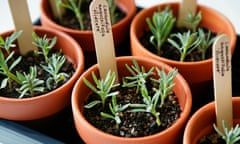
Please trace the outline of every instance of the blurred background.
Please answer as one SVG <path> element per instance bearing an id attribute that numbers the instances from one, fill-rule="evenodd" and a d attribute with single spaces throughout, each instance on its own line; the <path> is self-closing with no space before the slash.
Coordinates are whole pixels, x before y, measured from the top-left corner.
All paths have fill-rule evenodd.
<path id="1" fill-rule="evenodd" d="M 238 0 L 228 0 L 227 2 L 223 0 L 198 0 L 198 3 L 206 5 L 215 9 L 222 13 L 227 17 L 228 17 L 235 27 L 236 30 L 239 35 L 240 33 L 240 15 L 239 17 L 240 9 L 240 1 Z M 0 32 L 7 31 L 5 30 L 13 29 L 14 27 L 13 23 L 11 19 L 12 19 L 8 4 L 8 0 L 0 0 Z M 39 18 L 40 12 L 39 8 L 40 2 L 42 0 L 27 0 L 28 2 L 29 9 L 32 22 L 36 22 Z M 135 0 L 137 6 L 142 8 L 149 7 L 153 5 L 165 2 L 176 1 L 181 1 L 179 0 Z"/>

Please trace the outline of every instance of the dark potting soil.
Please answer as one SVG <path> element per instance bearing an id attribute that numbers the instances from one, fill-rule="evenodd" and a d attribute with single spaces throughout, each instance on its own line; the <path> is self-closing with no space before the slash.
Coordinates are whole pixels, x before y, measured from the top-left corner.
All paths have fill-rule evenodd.
<path id="1" fill-rule="evenodd" d="M 161 50 L 161 57 L 162 57 L 173 60 L 179 61 L 180 59 L 180 54 L 178 50 L 169 43 L 167 42 L 166 42 L 162 45 Z M 146 32 L 145 30 L 140 40 L 140 41 L 144 47 L 148 49 L 151 52 L 157 55 L 157 51 L 154 47 L 149 41 L 152 34 L 151 31 L 147 30 Z M 187 56 L 184 61 L 192 62 L 194 61 L 198 61 L 202 60 L 201 56 L 201 52 L 199 50 L 195 49 L 188 55 Z M 184 28 L 180 28 L 174 27 L 171 33 L 169 34 L 171 35 L 175 33 L 182 33 L 187 32 L 188 29 Z M 206 59 L 208 59 L 212 57 L 212 51 L 211 47 L 207 49 L 206 55 Z M 211 37 L 214 37 L 218 34 L 211 32 Z M 202 28 L 207 35 L 208 31 L 207 29 L 202 27 Z M 173 40 L 177 41 L 179 40 L 175 37 L 174 36 Z"/>
<path id="2" fill-rule="evenodd" d="M 35 95 L 36 96 L 47 93 L 59 87 L 65 83 L 70 79 L 73 74 L 75 70 L 74 69 L 72 63 L 70 63 L 66 58 L 66 60 L 62 67 L 60 71 L 61 72 L 67 73 L 69 76 L 70 77 L 65 77 L 65 79 L 57 84 L 53 83 L 51 84 L 52 88 L 50 91 L 46 86 L 46 81 L 50 76 L 50 74 L 44 70 L 43 69 L 40 65 L 40 64 L 48 66 L 44 59 L 44 56 L 41 54 L 40 53 L 37 57 L 34 53 L 35 52 L 29 52 L 27 55 L 23 56 L 21 62 L 11 71 L 15 74 L 16 71 L 22 72 L 29 73 L 29 67 L 32 66 L 36 65 L 37 69 L 37 78 L 41 80 L 44 80 L 44 84 L 43 86 L 45 87 L 43 92 L 36 92 Z M 18 98 L 20 94 L 16 91 L 17 88 L 21 88 L 18 86 L 20 85 L 15 82 L 13 82 L 12 89 L 9 89 L 8 85 L 6 88 L 2 89 L 0 89 L 0 93 L 2 97 L 3 96 L 11 98 Z M 15 53 L 14 58 L 15 59 L 20 56 L 19 54 Z M 4 77 L 5 76 L 0 75 L 0 81 L 2 81 Z M 12 63 L 10 60 L 9 63 Z M 51 55 L 51 53 L 48 54 Z"/>
<path id="3" fill-rule="evenodd" d="M 126 110 L 120 113 L 121 125 L 120 123 L 118 129 L 114 120 L 110 119 L 104 118 L 100 116 L 100 112 L 105 112 L 110 113 L 108 109 L 108 104 L 107 108 L 103 109 L 100 104 L 90 109 L 84 109 L 84 115 L 89 122 L 97 128 L 105 132 L 109 133 L 113 135 L 124 137 L 138 137 L 151 135 L 159 132 L 171 126 L 180 116 L 181 109 L 179 105 L 178 100 L 173 92 L 168 95 L 162 108 L 158 107 L 157 111 L 160 112 L 160 119 L 162 125 L 158 126 L 153 115 L 149 113 L 139 112 L 129 112 L 129 109 Z M 123 105 L 129 103 L 143 103 L 143 98 L 140 94 L 136 94 L 136 88 L 123 88 L 119 86 L 117 89 L 120 93 L 117 96 L 117 104 Z M 91 94 L 86 103 L 89 103 L 90 101 L 98 99 L 98 98 L 95 94 Z M 151 83 L 148 88 L 149 95 L 153 95 L 154 92 L 151 90 L 153 86 Z"/>
<path id="4" fill-rule="evenodd" d="M 215 133 L 212 133 L 210 134 L 206 136 L 205 136 L 199 140 L 198 144 L 226 144 L 224 140 L 223 140 L 219 134 Z M 238 143 L 234 143 L 236 144 L 240 144 L 240 142 L 236 142 Z"/>
<path id="5" fill-rule="evenodd" d="M 80 28 L 80 26 L 76 17 L 73 12 L 67 9 L 65 13 L 62 18 L 62 22 L 61 23 L 57 20 L 55 20 L 58 24 L 63 26 L 66 27 L 77 30 L 81 29 Z M 87 30 L 92 30 L 91 23 L 90 15 L 89 11 L 88 7 L 89 8 L 90 3 L 86 3 L 86 1 L 83 5 L 82 11 L 83 15 L 83 21 L 84 29 Z M 126 14 L 121 10 L 119 9 L 121 8 L 117 8 L 116 11 L 116 19 L 115 23 L 112 24 L 114 24 L 118 22 L 126 16 Z"/>

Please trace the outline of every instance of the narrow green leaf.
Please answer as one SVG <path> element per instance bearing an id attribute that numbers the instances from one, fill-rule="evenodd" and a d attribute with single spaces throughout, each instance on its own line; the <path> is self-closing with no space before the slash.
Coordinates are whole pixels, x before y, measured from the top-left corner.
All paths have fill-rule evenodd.
<path id="1" fill-rule="evenodd" d="M 93 101 L 89 103 L 86 105 L 84 105 L 84 107 L 89 109 L 90 108 L 94 107 L 96 105 L 101 103 L 102 102 L 98 100 L 94 100 L 96 101 Z"/>
<path id="2" fill-rule="evenodd" d="M 6 88 L 8 82 L 8 78 L 4 78 L 1 83 L 1 85 L 0 89 L 5 88 Z"/>
<path id="3" fill-rule="evenodd" d="M 115 120 L 115 117 L 107 113 L 102 112 L 100 113 L 102 117 L 109 118 Z"/>

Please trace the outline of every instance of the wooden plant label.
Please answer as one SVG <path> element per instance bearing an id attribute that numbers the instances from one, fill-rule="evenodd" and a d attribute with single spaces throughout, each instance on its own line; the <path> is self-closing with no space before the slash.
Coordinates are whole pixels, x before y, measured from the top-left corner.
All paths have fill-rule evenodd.
<path id="1" fill-rule="evenodd" d="M 220 129 L 221 131 L 222 127 L 222 121 L 224 120 L 229 130 L 232 126 L 233 122 L 232 121 L 232 90 L 231 63 L 231 61 L 230 40 L 228 36 L 224 35 L 219 35 L 216 39 L 213 45 L 213 67 L 214 85 L 215 101 L 216 111 L 217 125 Z"/>
<path id="2" fill-rule="evenodd" d="M 36 48 L 32 43 L 34 40 L 32 36 L 33 31 L 33 27 L 29 13 L 28 5 L 27 4 L 27 0 L 8 0 L 10 8 L 14 23 L 16 31 L 23 30 L 23 32 L 21 36 L 17 39 L 20 52 L 20 54 L 24 55 L 28 53 L 30 51 L 37 50 L 37 46 Z"/>
<path id="3" fill-rule="evenodd" d="M 90 6 L 90 12 L 92 27 L 94 39 L 94 42 L 96 51 L 97 59 L 99 65 L 100 77 L 104 79 L 106 76 L 109 70 L 116 73 L 116 78 L 118 78 L 117 68 L 116 64 L 115 53 L 114 44 L 113 40 L 111 23 L 110 19 L 109 8 L 107 2 L 104 0 L 93 0 Z M 118 79 L 115 81 L 117 82 L 119 80 Z"/>

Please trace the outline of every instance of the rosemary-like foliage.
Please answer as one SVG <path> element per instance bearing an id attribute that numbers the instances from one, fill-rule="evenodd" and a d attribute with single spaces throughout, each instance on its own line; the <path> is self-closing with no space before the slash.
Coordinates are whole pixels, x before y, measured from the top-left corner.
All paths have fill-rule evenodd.
<path id="1" fill-rule="evenodd" d="M 141 94 L 143 97 L 143 99 L 144 103 L 142 104 L 130 104 L 131 109 L 130 112 L 147 112 L 153 114 L 155 116 L 156 120 L 155 120 L 158 126 L 162 125 L 161 124 L 160 117 L 159 119 L 160 114 L 157 110 L 159 102 L 159 100 L 161 96 L 161 92 L 156 90 L 154 95 L 152 96 L 150 96 L 147 89 L 145 85 L 142 85 L 141 90 Z"/>
<path id="2" fill-rule="evenodd" d="M 192 12 L 193 11 L 188 11 L 187 18 L 182 21 L 182 25 L 183 27 L 187 27 L 188 28 L 194 32 L 196 32 L 199 25 L 202 19 L 202 14 L 200 10 L 195 16 Z"/>
<path id="3" fill-rule="evenodd" d="M 84 15 L 82 11 L 82 7 L 83 7 L 84 0 L 75 0 L 61 1 L 59 3 L 59 0 L 56 2 L 58 2 L 57 6 L 61 6 L 72 11 L 75 15 L 76 19 L 77 18 L 79 25 L 79 29 L 81 30 L 85 30 L 84 24 L 83 23 L 83 19 Z M 117 7 L 117 0 L 107 0 L 107 1 L 109 8 L 111 22 L 112 24 L 116 23 L 116 19 L 117 15 L 116 11 Z M 89 2 L 91 0 L 85 0 L 85 1 Z M 58 9 L 60 9 L 59 7 Z"/>
<path id="4" fill-rule="evenodd" d="M 27 97 L 31 97 L 35 96 L 35 92 L 43 92 L 44 88 L 44 84 L 43 86 L 44 81 L 37 78 L 37 69 L 35 65 L 34 66 L 30 66 L 29 70 L 29 74 L 25 72 L 21 73 L 17 70 L 15 75 L 12 71 L 21 61 L 22 57 L 20 56 L 14 60 L 14 56 L 15 52 L 14 51 L 10 51 L 10 48 L 14 48 L 16 46 L 14 43 L 17 38 L 21 35 L 22 31 L 12 33 L 9 37 L 5 37 L 5 41 L 1 36 L 0 39 L 0 74 L 5 76 L 2 80 L 0 89 L 8 87 L 10 91 L 14 91 L 12 83 L 15 82 L 19 85 L 20 88 L 16 88 L 16 91 L 20 94 L 19 98 Z M 66 59 L 64 55 L 61 55 L 61 53 L 57 54 L 52 53 L 52 57 L 49 58 L 49 53 L 55 45 L 57 40 L 56 36 L 55 38 L 49 39 L 45 34 L 42 38 L 35 33 L 32 34 L 32 35 L 35 41 L 32 43 L 37 46 L 42 50 L 38 52 L 43 55 L 45 59 L 45 62 L 49 64 L 46 66 L 42 66 L 42 68 L 48 72 L 49 72 L 52 77 L 48 78 L 47 83 L 48 88 L 50 89 L 50 81 L 53 80 L 57 83 L 61 81 L 65 78 L 69 76 L 65 73 L 60 72 L 60 70 L 64 63 Z M 5 54 L 4 52 L 6 52 L 6 56 Z"/>
<path id="5" fill-rule="evenodd" d="M 94 72 L 92 73 L 92 77 L 94 81 L 95 85 L 94 85 L 89 81 L 85 78 L 83 79 L 85 84 L 95 93 L 100 97 L 100 100 L 95 100 L 91 102 L 84 106 L 86 108 L 91 108 L 98 104 L 102 104 L 102 108 L 106 107 L 105 106 L 106 99 L 109 97 L 115 96 L 120 92 L 116 91 L 112 92 L 111 89 L 119 84 L 113 84 L 115 83 L 116 75 L 114 72 L 109 71 L 107 74 L 105 79 L 99 80 L 96 76 Z"/>
<path id="6" fill-rule="evenodd" d="M 109 107 L 111 114 L 105 112 L 101 112 L 101 116 L 107 118 L 109 118 L 115 120 L 117 128 L 118 126 L 119 128 L 119 124 L 121 123 L 120 115 L 119 117 L 120 112 L 124 111 L 125 110 L 129 107 L 130 104 L 120 105 L 117 104 L 117 100 L 116 96 L 112 96 L 112 101 L 113 102 L 109 103 Z"/>
<path id="7" fill-rule="evenodd" d="M 8 84 L 9 84 L 9 88 L 12 89 L 12 80 L 16 81 L 19 84 L 21 84 L 21 82 L 13 72 L 12 73 L 13 68 L 19 64 L 21 60 L 21 57 L 19 57 L 14 61 L 13 62 L 9 67 L 8 61 L 13 57 L 14 53 L 15 52 L 12 52 L 8 55 L 6 59 L 5 58 L 3 54 L 3 53 L 0 52 L 0 74 L 4 75 L 7 77 L 3 79 L 1 83 L 1 88 L 5 88 L 7 85 Z"/>
<path id="8" fill-rule="evenodd" d="M 11 90 L 12 88 L 12 81 L 16 81 L 19 84 L 21 84 L 21 82 L 17 77 L 12 71 L 20 62 L 22 58 L 23 57 L 18 57 L 18 58 L 14 60 L 13 56 L 14 54 L 13 50 L 11 53 L 10 48 L 14 48 L 16 46 L 14 43 L 14 42 L 22 33 L 22 31 L 18 31 L 13 33 L 8 37 L 4 40 L 0 35 L 0 74 L 7 76 L 2 80 L 0 89 L 7 87 L 7 84 Z M 7 57 L 6 58 L 4 54 L 3 51 L 4 49 L 7 53 Z M 12 63 L 9 61 L 13 61 Z"/>
<path id="9" fill-rule="evenodd" d="M 60 71 L 66 60 L 65 56 L 63 55 L 55 54 L 51 54 L 53 55 L 49 58 L 49 62 L 47 66 L 43 65 L 40 66 L 52 76 L 48 78 L 46 82 L 47 87 L 48 87 L 51 91 L 52 87 L 51 83 L 52 81 L 57 84 L 62 81 L 66 79 L 66 78 L 70 76 L 67 73 L 61 72 Z"/>
<path id="10" fill-rule="evenodd" d="M 14 41 L 21 35 L 23 31 L 18 31 L 11 34 L 11 35 L 4 40 L 0 35 L 0 48 L 5 49 L 8 55 L 9 53 L 10 55 L 10 48 L 13 48 L 17 46 L 14 44 Z"/>
<path id="11" fill-rule="evenodd" d="M 43 37 L 38 36 L 36 33 L 33 33 L 32 35 L 35 41 L 34 43 L 33 41 L 33 44 L 41 49 L 42 50 L 38 52 L 41 54 L 43 54 L 44 57 L 46 62 L 49 62 L 49 53 L 55 45 L 57 41 L 57 38 L 55 37 L 51 39 L 46 36 L 48 35 L 44 35 Z"/>
<path id="12" fill-rule="evenodd" d="M 189 29 L 187 32 L 181 33 L 177 33 L 172 35 L 172 37 L 176 37 L 179 41 L 179 42 L 174 40 L 170 38 L 169 37 L 168 42 L 174 46 L 180 53 L 180 60 L 181 62 L 185 60 L 186 56 L 191 53 L 191 52 L 197 48 L 200 43 L 201 42 L 197 32 L 191 33 L 191 32 Z"/>
<path id="13" fill-rule="evenodd" d="M 166 73 L 164 70 L 164 68 L 161 70 L 160 70 L 157 68 L 156 67 L 157 73 L 159 77 L 158 79 L 151 79 L 155 82 L 159 84 L 159 88 L 157 90 L 156 88 L 153 90 L 158 91 L 159 91 L 159 92 L 161 96 L 161 100 L 160 107 L 162 107 L 165 101 L 165 100 L 172 90 L 172 88 L 173 88 L 175 84 L 174 81 L 173 81 L 176 76 L 178 72 L 178 70 L 176 69 L 174 69 L 167 74 Z"/>
<path id="14" fill-rule="evenodd" d="M 211 48 L 211 46 L 214 42 L 216 38 L 217 37 L 213 37 L 212 38 L 211 33 L 210 29 L 206 35 L 203 30 L 204 29 L 199 28 L 198 31 L 198 35 L 200 39 L 200 44 L 199 42 L 198 50 L 201 51 L 202 57 L 201 55 L 203 61 L 206 57 L 206 53 L 209 48 Z"/>
<path id="15" fill-rule="evenodd" d="M 144 104 L 130 104 L 130 107 L 134 108 L 129 111 L 133 112 L 148 112 L 154 115 L 155 116 L 157 125 L 160 126 L 161 124 L 160 118 L 160 114 L 157 110 L 158 107 L 162 107 L 169 93 L 171 92 L 174 85 L 174 83 L 173 81 L 178 71 L 175 69 L 174 69 L 167 74 L 165 73 L 164 69 L 162 70 L 158 70 L 160 69 L 156 68 L 159 79 L 152 79 L 153 81 L 158 83 L 159 85 L 159 87 L 157 88 L 153 88 L 153 89 L 155 92 L 153 96 L 149 95 L 148 90 L 145 84 L 144 83 L 141 87 L 141 95 L 143 96 L 143 100 Z"/>
<path id="16" fill-rule="evenodd" d="M 133 65 L 129 66 L 128 64 L 125 65 L 128 71 L 130 72 L 131 76 L 127 76 L 123 78 L 123 84 L 120 86 L 128 88 L 136 87 L 136 93 L 139 93 L 143 99 L 143 103 L 133 103 L 135 104 L 130 103 L 123 105 L 118 105 L 117 102 L 116 96 L 119 92 L 117 91 L 111 92 L 115 78 L 115 73 L 111 73 L 111 71 L 109 71 L 105 80 L 98 80 L 95 74 L 93 72 L 92 75 L 93 79 L 96 85 L 96 86 L 93 85 L 87 80 L 85 78 L 83 79 L 85 83 L 92 91 L 100 96 L 101 100 L 95 100 L 84 106 L 86 108 L 91 108 L 98 104 L 102 102 L 103 108 L 108 97 L 112 97 L 112 101 L 109 105 L 109 110 L 111 114 L 105 112 L 101 112 L 101 116 L 112 119 L 116 121 L 117 127 L 121 122 L 119 115 L 119 113 L 125 110 L 129 112 L 145 112 L 150 113 L 156 118 L 156 122 L 159 127 L 161 124 L 160 117 L 160 113 L 157 108 L 161 108 L 166 98 L 171 91 L 174 85 L 173 81 L 177 73 L 177 69 L 174 69 L 167 74 L 166 75 L 164 69 L 162 70 L 156 69 L 159 79 L 154 79 L 149 76 L 155 75 L 153 66 L 147 73 L 144 67 L 139 65 L 135 59 L 132 59 Z M 148 80 L 159 84 L 159 88 L 153 88 L 154 94 L 150 95 L 146 84 Z"/>
<path id="17" fill-rule="evenodd" d="M 150 18 L 146 18 L 146 21 L 150 30 L 152 34 L 152 35 L 149 40 L 151 44 L 152 43 L 156 50 L 158 55 L 161 56 L 161 48 L 163 44 L 167 39 L 175 23 L 176 19 L 173 15 L 171 10 L 169 6 L 162 11 L 158 10 L 160 11 L 154 12 L 154 13 L 151 19 Z"/>
<path id="18" fill-rule="evenodd" d="M 229 130 L 228 129 L 224 121 L 222 121 L 222 125 L 223 129 L 224 132 L 221 132 L 215 124 L 213 125 L 216 132 L 221 136 L 224 141 L 225 139 L 226 144 L 235 144 L 240 141 L 240 128 L 238 123 L 235 127 L 234 127 Z"/>
<path id="19" fill-rule="evenodd" d="M 117 1 L 119 0 L 107 0 L 108 6 L 109 6 L 110 18 L 112 24 L 116 23 L 116 17 L 118 16 L 116 12 L 117 6 Z"/>
<path id="20" fill-rule="evenodd" d="M 44 87 L 43 85 L 44 81 L 37 78 L 37 70 L 36 66 L 32 67 L 31 65 L 30 70 L 30 72 L 28 74 L 24 72 L 23 74 L 19 72 L 17 72 L 17 76 L 18 78 L 21 82 L 21 87 L 18 89 L 17 90 L 20 94 L 19 98 L 23 98 L 24 96 L 28 96 L 32 97 L 35 96 L 35 92 L 42 92 L 44 91 Z"/>
<path id="21" fill-rule="evenodd" d="M 138 93 L 140 89 L 140 88 L 143 84 L 144 86 L 148 77 L 154 74 L 154 68 L 151 68 L 147 73 L 144 67 L 142 66 L 140 67 L 135 59 L 131 60 L 133 61 L 133 65 L 130 66 L 126 64 L 127 71 L 128 70 L 131 74 L 131 76 L 126 76 L 124 81 L 123 82 L 122 87 L 137 87 L 136 93 Z"/>
<path id="22" fill-rule="evenodd" d="M 80 26 L 79 28 L 80 30 L 84 30 L 83 17 L 83 15 L 81 11 L 83 0 L 68 0 L 66 1 L 62 1 L 60 5 L 65 8 L 70 10 L 73 11 L 73 12 L 75 15 L 77 19 Z"/>

